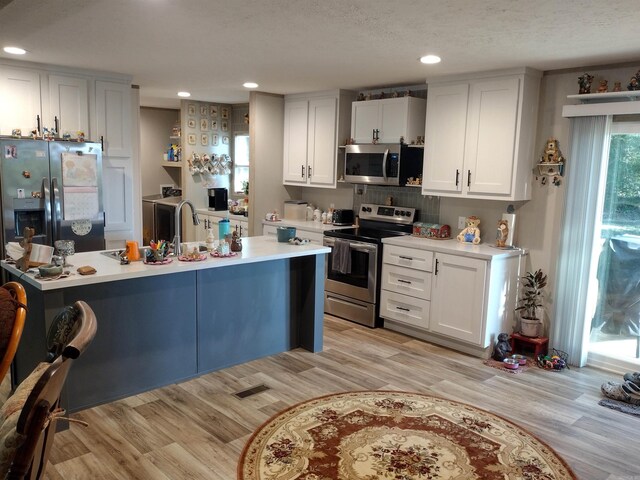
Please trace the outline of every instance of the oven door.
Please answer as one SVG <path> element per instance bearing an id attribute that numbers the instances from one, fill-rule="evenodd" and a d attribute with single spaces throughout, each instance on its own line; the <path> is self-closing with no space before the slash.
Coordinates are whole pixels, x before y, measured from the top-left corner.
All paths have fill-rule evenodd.
<path id="1" fill-rule="evenodd" d="M 332 253 L 326 255 L 325 270 L 325 290 L 334 293 L 371 303 L 375 303 L 376 299 L 377 275 L 377 263 L 378 248 L 376 244 L 352 240 L 348 240 L 350 245 L 351 263 L 351 272 L 344 274 L 332 269 Z M 336 238 L 324 236 L 323 246 L 334 247 Z"/>

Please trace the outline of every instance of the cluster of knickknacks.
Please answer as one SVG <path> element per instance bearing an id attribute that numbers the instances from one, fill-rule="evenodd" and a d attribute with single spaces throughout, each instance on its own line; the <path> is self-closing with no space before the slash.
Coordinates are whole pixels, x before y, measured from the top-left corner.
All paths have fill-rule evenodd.
<path id="1" fill-rule="evenodd" d="M 585 73 L 578 77 L 579 90 L 579 94 L 590 94 L 594 78 L 595 77 L 587 73 Z M 630 79 L 626 87 L 628 91 L 636 91 L 640 90 L 640 69 Z M 608 80 L 602 78 L 599 82 L 596 93 L 605 93 L 609 92 Z M 622 91 L 622 82 L 616 81 L 611 91 L 616 92 Z"/>
<path id="2" fill-rule="evenodd" d="M 390 93 L 381 92 L 378 94 L 374 94 L 368 93 L 366 94 L 360 92 L 356 99 L 358 101 L 364 101 L 380 99 L 388 98 L 409 97 L 413 96 L 411 90 L 401 91 L 403 92 L 394 91 Z"/>

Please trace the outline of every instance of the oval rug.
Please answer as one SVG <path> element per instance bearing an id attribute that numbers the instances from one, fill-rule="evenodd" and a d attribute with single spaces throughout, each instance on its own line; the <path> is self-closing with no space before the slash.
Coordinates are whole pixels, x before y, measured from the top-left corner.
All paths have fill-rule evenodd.
<path id="1" fill-rule="evenodd" d="M 239 460 L 238 480 L 361 480 L 385 479 L 400 480 L 472 479 L 495 480 L 513 479 L 536 480 L 554 480 L 577 479 L 572 471 L 550 447 L 513 423 L 493 414 L 465 404 L 423 394 L 389 391 L 365 391 L 327 395 L 298 404 L 274 416 L 258 429 L 248 441 Z"/>

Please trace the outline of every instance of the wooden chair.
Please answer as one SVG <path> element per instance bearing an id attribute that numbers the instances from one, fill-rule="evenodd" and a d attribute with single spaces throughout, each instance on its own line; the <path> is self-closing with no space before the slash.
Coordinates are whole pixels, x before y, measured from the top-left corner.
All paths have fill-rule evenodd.
<path id="1" fill-rule="evenodd" d="M 72 360 L 78 358 L 94 338 L 97 328 L 96 318 L 90 307 L 85 302 L 79 301 L 70 307 L 66 307 L 54 320 L 48 335 L 49 361 L 41 363 L 18 387 L 15 393 L 0 410 L 0 416 L 5 420 L 0 429 L 0 479 L 8 467 L 7 479 L 43 479 L 49 453 L 54 439 L 57 421 L 65 412 L 59 408 L 59 400 Z M 11 451 L 10 445 L 16 445 L 15 451 Z"/>
<path id="2" fill-rule="evenodd" d="M 2 324 L 0 328 L 3 332 L 0 342 L 0 355 L 2 355 L 0 362 L 0 381 L 3 385 L 0 389 L 0 406 L 8 397 L 11 390 L 11 382 L 9 371 L 12 362 L 16 353 L 24 327 L 27 311 L 26 306 L 27 302 L 25 289 L 20 283 L 14 282 L 8 282 L 1 286 L 9 295 L 0 292 L 0 302 L 2 302 Z"/>

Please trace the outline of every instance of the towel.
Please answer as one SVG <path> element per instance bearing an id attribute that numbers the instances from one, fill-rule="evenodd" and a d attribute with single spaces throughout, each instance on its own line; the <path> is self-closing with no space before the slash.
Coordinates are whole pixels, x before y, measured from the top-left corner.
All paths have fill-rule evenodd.
<path id="1" fill-rule="evenodd" d="M 348 240 L 340 239 L 336 239 L 331 253 L 332 271 L 336 271 L 342 274 L 351 274 L 351 259 L 350 244 Z"/>

